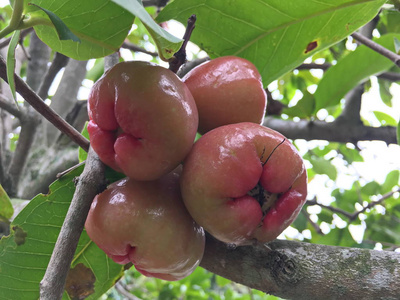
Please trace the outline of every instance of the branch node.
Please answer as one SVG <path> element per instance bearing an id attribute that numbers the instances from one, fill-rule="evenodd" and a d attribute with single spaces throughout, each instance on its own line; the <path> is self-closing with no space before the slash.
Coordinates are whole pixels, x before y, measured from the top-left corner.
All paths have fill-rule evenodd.
<path id="1" fill-rule="evenodd" d="M 188 19 L 185 33 L 183 37 L 183 42 L 181 48 L 175 53 L 173 58 L 169 63 L 169 69 L 175 73 L 177 73 L 177 72 L 182 65 L 186 62 L 186 47 L 188 42 L 195 27 L 196 17 L 194 14 Z"/>

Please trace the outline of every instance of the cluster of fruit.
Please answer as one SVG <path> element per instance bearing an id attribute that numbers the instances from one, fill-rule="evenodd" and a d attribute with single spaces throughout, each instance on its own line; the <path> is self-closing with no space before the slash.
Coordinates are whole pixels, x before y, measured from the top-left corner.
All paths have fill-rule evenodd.
<path id="1" fill-rule="evenodd" d="M 190 274 L 199 264 L 203 255 L 205 243 L 205 230 L 223 242 L 242 245 L 258 241 L 263 243 L 275 239 L 297 216 L 305 200 L 307 188 L 305 168 L 301 157 L 294 146 L 280 133 L 260 125 L 265 114 L 266 98 L 259 73 L 253 64 L 241 58 L 229 56 L 215 59 L 193 69 L 182 80 L 169 70 L 154 64 L 136 61 L 119 63 L 107 72 L 94 84 L 89 97 L 89 118 L 88 130 L 92 147 L 103 162 L 129 177 L 113 183 L 102 193 L 96 196 L 92 204 L 85 226 L 90 238 L 117 263 L 125 264 L 131 261 L 142 274 L 168 280 L 178 280 Z M 197 132 L 204 134 L 194 143 Z"/>

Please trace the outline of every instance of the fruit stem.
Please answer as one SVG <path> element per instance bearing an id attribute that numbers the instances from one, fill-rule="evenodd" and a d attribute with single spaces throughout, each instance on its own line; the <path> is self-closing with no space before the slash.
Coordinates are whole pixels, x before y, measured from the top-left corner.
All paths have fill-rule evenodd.
<path id="1" fill-rule="evenodd" d="M 188 42 L 195 27 L 196 17 L 197 16 L 193 14 L 188 20 L 187 22 L 187 26 L 183 37 L 183 42 L 181 48 L 174 54 L 174 58 L 169 62 L 169 69 L 175 73 L 177 73 L 177 72 L 182 65 L 186 62 L 186 47 Z"/>

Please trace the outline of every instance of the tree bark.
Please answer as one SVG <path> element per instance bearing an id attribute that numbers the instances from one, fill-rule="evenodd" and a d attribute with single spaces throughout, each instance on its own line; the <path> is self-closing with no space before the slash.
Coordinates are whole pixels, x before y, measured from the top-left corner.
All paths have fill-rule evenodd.
<path id="1" fill-rule="evenodd" d="M 400 299 L 400 254 L 392 252 L 340 247 L 313 244 L 281 240 L 276 240 L 264 246 L 263 245 L 239 247 L 235 249 L 208 236 L 204 258 L 200 265 L 210 271 L 231 280 L 285 299 L 307 300 L 334 299 L 356 299 L 371 300 L 382 299 L 391 300 Z"/>

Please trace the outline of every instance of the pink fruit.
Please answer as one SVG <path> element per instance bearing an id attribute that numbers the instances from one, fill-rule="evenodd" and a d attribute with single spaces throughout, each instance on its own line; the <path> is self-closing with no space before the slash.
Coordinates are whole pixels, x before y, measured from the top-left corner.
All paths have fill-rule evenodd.
<path id="1" fill-rule="evenodd" d="M 240 123 L 219 127 L 202 136 L 195 144 L 184 163 L 181 185 L 182 194 L 186 207 L 196 222 L 212 235 L 223 242 L 240 245 L 250 243 L 255 240 L 262 242 L 267 242 L 276 238 L 297 216 L 306 200 L 307 186 L 306 170 L 301 157 L 294 146 L 281 134 L 273 130 L 254 123 Z"/>
<path id="2" fill-rule="evenodd" d="M 193 96 L 197 105 L 199 114 L 199 133 L 204 133 L 219 126 L 242 122 L 252 122 L 260 124 L 263 120 L 265 114 L 266 104 L 266 94 L 263 88 L 260 75 L 257 69 L 252 63 L 245 59 L 233 56 L 226 56 L 214 59 L 198 66 L 189 72 L 183 79 Z"/>
<path id="3" fill-rule="evenodd" d="M 88 109 L 90 120 L 88 128 L 92 147 L 104 163 L 134 179 L 141 180 L 153 180 L 173 170 L 185 157 L 191 149 L 197 131 L 198 121 L 198 115 L 195 103 L 188 89 L 174 73 L 160 66 L 146 62 L 133 61 L 119 63 L 109 70 L 94 85 L 89 96 Z"/>
<path id="4" fill-rule="evenodd" d="M 142 182 L 126 178 L 113 183 L 103 192 L 95 197 L 85 224 L 86 231 L 91 239 L 109 256 L 116 262 L 122 264 L 132 262 L 138 271 L 147 276 L 155 277 L 167 280 L 178 280 L 188 275 L 198 266 L 203 255 L 205 241 L 204 230 L 196 224 L 188 213 L 182 201 L 179 186 L 179 172 L 174 171 L 157 180 Z"/>

